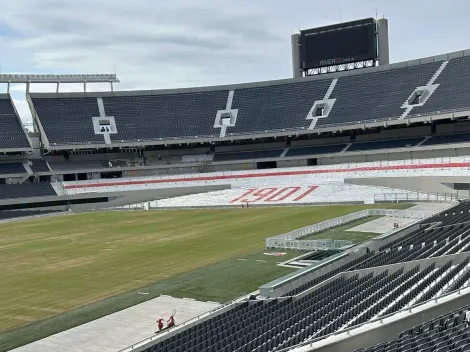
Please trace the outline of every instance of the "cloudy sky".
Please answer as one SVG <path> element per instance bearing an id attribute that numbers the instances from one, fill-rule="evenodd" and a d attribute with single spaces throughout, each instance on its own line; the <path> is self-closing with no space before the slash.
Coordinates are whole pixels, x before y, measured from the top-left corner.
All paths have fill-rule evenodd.
<path id="1" fill-rule="evenodd" d="M 307 28 L 367 17 L 384 16 L 389 19 L 391 61 L 395 62 L 468 48 L 470 5 L 469 0 L 338 0 L 334 1 L 320 0 L 132 0 L 0 0 L 0 60 L 3 73 L 21 72 L 48 73 L 111 73 L 116 72 L 122 82 L 115 89 L 169 88 L 223 84 L 291 77 L 290 36 L 300 28 Z M 23 87 L 14 87 L 14 96 L 23 118 L 27 116 L 27 106 L 24 102 Z M 55 87 L 35 85 L 33 91 L 53 90 Z M 63 86 L 67 90 L 80 88 Z"/>

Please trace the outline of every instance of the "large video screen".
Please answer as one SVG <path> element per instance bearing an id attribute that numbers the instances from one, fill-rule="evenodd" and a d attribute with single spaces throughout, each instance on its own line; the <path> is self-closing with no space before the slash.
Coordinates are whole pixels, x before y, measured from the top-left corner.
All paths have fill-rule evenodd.
<path id="1" fill-rule="evenodd" d="M 375 33 L 375 26 L 373 21 L 369 21 L 363 20 L 356 23 L 349 23 L 345 26 L 338 25 L 303 31 L 301 33 L 301 66 L 304 70 L 315 68 L 375 59 L 377 59 Z"/>

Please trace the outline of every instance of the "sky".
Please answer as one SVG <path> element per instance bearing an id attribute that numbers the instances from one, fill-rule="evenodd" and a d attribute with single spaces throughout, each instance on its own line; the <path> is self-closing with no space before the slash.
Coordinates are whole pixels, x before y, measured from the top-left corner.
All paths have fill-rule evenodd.
<path id="1" fill-rule="evenodd" d="M 444 53 L 468 48 L 470 2 L 466 0 L 340 0 L 333 1 L 319 0 L 132 0 L 0 0 L 0 64 L 2 73 L 117 73 L 121 83 L 115 86 L 116 90 L 172 88 L 226 84 L 287 78 L 292 76 L 290 36 L 298 30 L 368 17 L 386 17 L 389 21 L 390 60 L 396 62 Z M 30 120 L 29 110 L 24 97 L 24 86 L 12 86 L 12 94 L 20 114 L 26 123 Z M 55 91 L 55 86 L 34 84 L 31 91 Z M 62 85 L 61 91 L 80 90 L 82 86 Z M 104 90 L 109 86 L 89 85 L 89 90 Z M 6 91 L 6 87 L 0 87 L 0 92 Z"/>

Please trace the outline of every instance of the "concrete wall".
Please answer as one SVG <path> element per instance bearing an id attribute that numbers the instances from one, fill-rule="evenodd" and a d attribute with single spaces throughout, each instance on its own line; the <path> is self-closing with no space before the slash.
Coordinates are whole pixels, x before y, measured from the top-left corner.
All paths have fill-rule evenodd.
<path id="1" fill-rule="evenodd" d="M 151 189 L 132 191 L 114 192 L 100 193 L 99 196 L 104 196 L 109 198 L 108 202 L 88 204 L 72 205 L 71 208 L 74 211 L 85 211 L 98 210 L 111 207 L 115 207 L 148 202 L 158 199 L 175 197 L 192 194 L 203 193 L 219 190 L 230 189 L 231 185 L 222 185 L 218 186 L 203 186 L 181 187 L 161 189 Z M 83 194 L 83 196 L 89 195 L 91 194 Z M 92 195 L 96 197 L 96 194 Z"/>
<path id="2" fill-rule="evenodd" d="M 450 187 L 444 184 L 463 183 L 470 183 L 470 177 L 466 177 L 450 176 L 446 177 L 442 176 L 437 177 L 431 176 L 422 176 L 420 177 L 390 177 L 368 178 L 346 179 L 343 181 L 346 183 L 360 185 L 387 187 L 402 189 L 427 193 L 440 193 L 457 194 L 457 191 Z"/>
<path id="3" fill-rule="evenodd" d="M 70 155 L 69 160 L 72 162 L 90 161 L 99 160 L 97 161 L 106 160 L 127 159 L 132 160 L 139 157 L 137 152 L 124 152 L 122 153 L 117 153 L 95 154 L 88 154 Z"/>
<path id="4" fill-rule="evenodd" d="M 244 145 L 221 146 L 215 147 L 215 151 L 219 153 L 225 152 L 244 151 L 258 150 L 277 149 L 281 149 L 286 147 L 286 143 L 284 142 L 277 142 L 275 143 L 266 143 L 251 145 L 250 144 Z"/>
<path id="5" fill-rule="evenodd" d="M 458 133 L 469 132 L 470 130 L 470 122 L 461 122 L 457 123 L 445 124 L 440 125 L 436 125 L 436 134 L 447 134 Z"/>
<path id="6" fill-rule="evenodd" d="M 349 143 L 350 141 L 350 137 L 348 136 L 344 136 L 342 137 L 338 137 L 324 138 L 318 137 L 320 138 L 314 138 L 306 140 L 292 141 L 291 143 L 291 147 L 311 146 L 322 145 L 329 145 L 338 144 Z"/>

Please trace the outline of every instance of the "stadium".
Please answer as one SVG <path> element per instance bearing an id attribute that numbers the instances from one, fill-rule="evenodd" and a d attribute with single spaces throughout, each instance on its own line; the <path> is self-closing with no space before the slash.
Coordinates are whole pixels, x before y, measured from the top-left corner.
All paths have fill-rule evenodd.
<path id="1" fill-rule="evenodd" d="M 0 97 L 0 262 L 0 351 L 106 351 L 135 352 L 232 351 L 281 352 L 470 351 L 470 72 L 470 49 L 390 64 L 387 19 L 364 19 L 304 30 L 291 36 L 292 78 L 228 85 L 158 90 L 117 90 L 117 74 L 0 74 L 0 82 L 8 87 Z M 13 84 L 24 84 L 33 126 L 26 129 L 9 90 Z M 57 84 L 54 92 L 31 92 L 30 85 Z M 83 91 L 61 92 L 61 84 L 83 83 Z M 107 91 L 88 90 L 95 83 L 110 85 Z"/>

